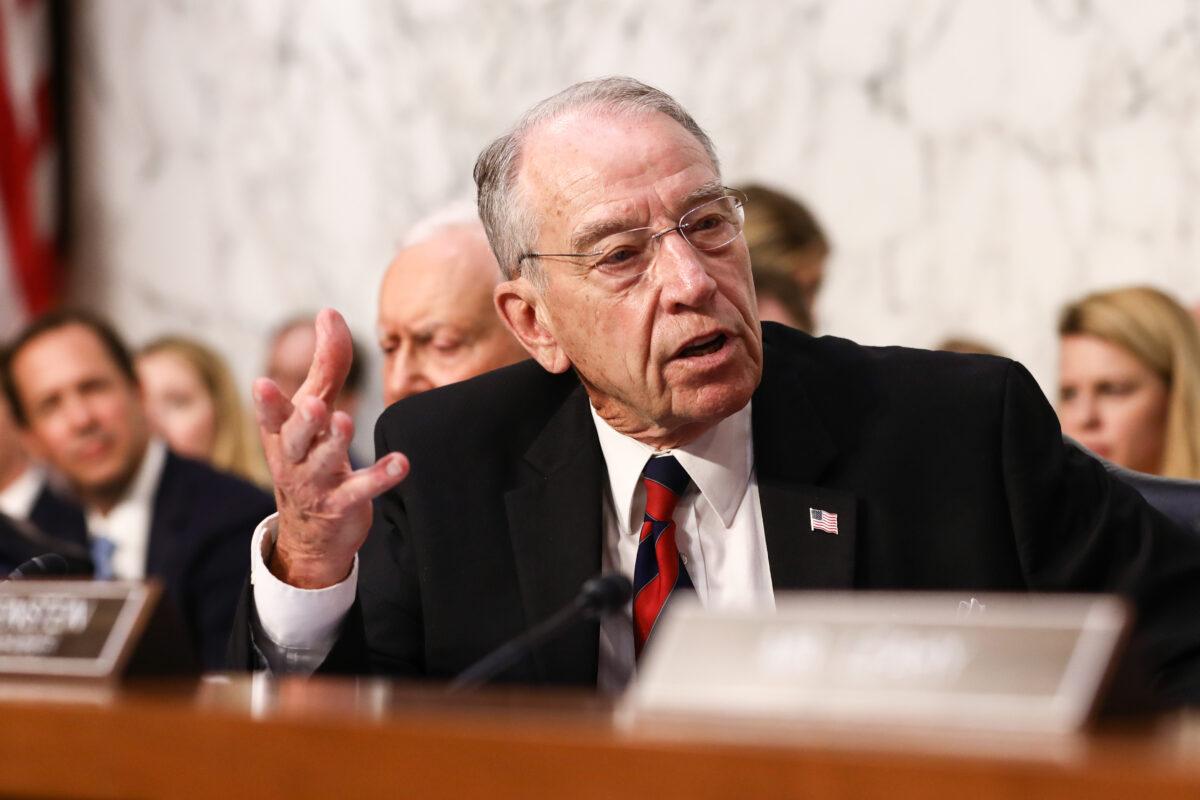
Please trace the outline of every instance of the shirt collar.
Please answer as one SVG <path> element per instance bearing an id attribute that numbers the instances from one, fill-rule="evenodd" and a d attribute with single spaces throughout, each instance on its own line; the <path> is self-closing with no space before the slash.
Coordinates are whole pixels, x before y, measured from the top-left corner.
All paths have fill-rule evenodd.
<path id="1" fill-rule="evenodd" d="M 665 452 L 674 455 L 687 472 L 704 498 L 728 528 L 732 523 L 748 485 L 753 463 L 753 449 L 751 431 L 751 406 L 749 402 L 744 408 L 722 420 L 691 443 Z M 589 403 L 608 473 L 611 493 L 618 519 L 627 530 L 629 526 L 640 528 L 642 517 L 640 509 L 636 519 L 631 518 L 633 500 L 645 462 L 657 452 L 652 447 L 618 432 L 599 416 Z"/>
<path id="2" fill-rule="evenodd" d="M 28 519 L 46 480 L 46 473 L 43 467 L 35 465 L 30 465 L 7 487 L 0 492 L 0 511 L 15 519 Z"/>
<path id="3" fill-rule="evenodd" d="M 118 510 L 130 507 L 143 507 L 148 509 L 152 502 L 164 467 L 167 454 L 167 447 L 161 439 L 152 438 L 148 443 L 140 465 L 127 491 L 106 516 L 93 509 L 88 509 L 87 516 L 90 531 L 98 527 L 102 528 L 105 520 L 112 517 Z"/>

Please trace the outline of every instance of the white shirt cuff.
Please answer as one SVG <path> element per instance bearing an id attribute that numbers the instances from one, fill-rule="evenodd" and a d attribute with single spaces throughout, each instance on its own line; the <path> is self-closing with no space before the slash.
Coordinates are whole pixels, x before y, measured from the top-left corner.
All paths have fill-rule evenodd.
<path id="1" fill-rule="evenodd" d="M 277 536 L 278 514 L 272 514 L 256 528 L 251 545 L 251 582 L 255 606 L 261 631 L 276 647 L 291 650 L 328 652 L 336 640 L 342 621 L 355 601 L 359 560 L 356 554 L 349 576 L 341 582 L 326 588 L 312 590 L 293 587 L 274 576 L 267 566 Z"/>

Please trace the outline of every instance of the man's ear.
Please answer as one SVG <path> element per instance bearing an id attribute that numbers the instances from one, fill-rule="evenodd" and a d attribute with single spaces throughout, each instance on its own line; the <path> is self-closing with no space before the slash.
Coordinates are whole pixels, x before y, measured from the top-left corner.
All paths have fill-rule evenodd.
<path id="1" fill-rule="evenodd" d="M 542 306 L 544 299 L 527 278 L 523 276 L 516 279 L 503 282 L 496 286 L 493 294 L 494 304 L 501 319 L 512 334 L 531 356 L 546 370 L 553 373 L 564 373 L 570 366 L 570 362 L 550 327 L 546 323 Z"/>

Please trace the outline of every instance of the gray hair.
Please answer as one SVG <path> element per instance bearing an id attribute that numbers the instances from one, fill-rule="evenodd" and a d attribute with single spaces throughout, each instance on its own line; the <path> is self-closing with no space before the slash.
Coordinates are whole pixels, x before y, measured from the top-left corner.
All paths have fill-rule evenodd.
<path id="1" fill-rule="evenodd" d="M 400 249 L 407 249 L 432 239 L 446 230 L 460 228 L 476 228 L 483 232 L 475 201 L 471 198 L 464 197 L 455 200 L 420 219 L 408 230 L 401 242 Z"/>
<path id="2" fill-rule="evenodd" d="M 719 174 L 719 163 L 712 141 L 691 116 L 676 100 L 661 90 L 627 77 L 610 77 L 575 84 L 536 104 L 525 113 L 508 132 L 495 140 L 482 151 L 475 165 L 474 176 L 477 188 L 478 212 L 502 271 L 508 280 L 520 274 L 519 258 L 532 249 L 537 237 L 538 224 L 527 204 L 517 197 L 517 180 L 522 149 L 529 133 L 540 124 L 577 109 L 603 110 L 626 114 L 653 112 L 663 113 L 677 122 L 700 142 Z M 542 273 L 532 261 L 526 272 L 535 285 L 542 286 Z"/>

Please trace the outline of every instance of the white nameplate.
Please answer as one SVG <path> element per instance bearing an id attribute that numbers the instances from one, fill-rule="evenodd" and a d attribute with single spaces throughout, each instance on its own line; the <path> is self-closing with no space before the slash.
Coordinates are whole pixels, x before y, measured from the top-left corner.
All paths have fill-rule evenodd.
<path id="1" fill-rule="evenodd" d="M 0 583 L 0 676 L 100 679 L 115 678 L 131 654 L 133 646 L 146 624 L 161 589 L 154 583 L 108 581 L 52 580 L 26 580 Z"/>
<path id="2" fill-rule="evenodd" d="M 981 595 L 861 593 L 798 593 L 777 595 L 775 612 L 705 611 L 691 596 L 677 596 L 655 629 L 625 701 L 624 711 L 633 717 L 682 713 L 744 717 L 908 724 L 1042 732 L 1075 730 L 1088 719 L 1128 620 L 1125 604 L 1115 597 L 1090 595 Z"/>

